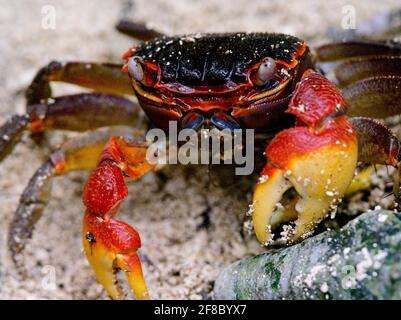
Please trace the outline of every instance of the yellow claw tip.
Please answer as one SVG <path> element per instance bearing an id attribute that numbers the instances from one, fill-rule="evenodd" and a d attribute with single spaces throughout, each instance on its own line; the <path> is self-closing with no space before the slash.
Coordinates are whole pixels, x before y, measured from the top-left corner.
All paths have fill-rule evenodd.
<path id="1" fill-rule="evenodd" d="M 93 270 L 99 283 L 104 287 L 110 297 L 115 300 L 122 300 L 126 298 L 126 295 L 123 290 L 117 279 L 116 274 L 119 269 L 125 271 L 125 275 L 131 289 L 137 300 L 149 300 L 150 296 L 146 284 L 142 271 L 141 263 L 137 254 L 136 253 L 126 254 L 117 254 L 109 249 L 100 242 L 89 242 L 86 236 L 86 232 L 84 232 L 83 243 L 86 256 Z"/>
<path id="2" fill-rule="evenodd" d="M 275 241 L 291 244 L 304 239 L 312 233 L 315 227 L 342 198 L 353 178 L 357 160 L 357 144 L 350 143 L 345 147 L 341 145 L 322 148 L 303 156 L 292 160 L 285 169 L 280 169 L 267 165 L 264 171 L 269 173 L 269 179 L 258 184 L 254 192 L 253 221 L 256 238 L 263 244 L 270 244 L 273 238 L 272 232 L 278 225 L 295 220 L 295 228 L 291 225 L 285 226 L 280 234 L 281 238 Z M 290 188 L 294 188 L 297 194 L 294 198 L 282 201 L 283 196 Z"/>

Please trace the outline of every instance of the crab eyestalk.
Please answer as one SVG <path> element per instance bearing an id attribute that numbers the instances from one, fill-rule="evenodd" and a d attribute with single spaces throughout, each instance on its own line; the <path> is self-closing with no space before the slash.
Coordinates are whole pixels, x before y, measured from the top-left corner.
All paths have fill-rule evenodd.
<path id="1" fill-rule="evenodd" d="M 88 260 L 96 275 L 97 279 L 104 287 L 110 296 L 114 299 L 124 299 L 124 293 L 116 278 L 116 271 L 123 270 L 136 299 L 150 299 L 142 271 L 141 263 L 137 253 L 142 244 L 139 235 L 135 229 L 126 223 L 114 218 L 118 211 L 120 203 L 128 194 L 125 178 L 137 179 L 155 167 L 146 161 L 146 146 L 131 141 L 127 142 L 122 137 L 113 137 L 105 147 L 97 167 L 91 174 L 84 189 L 84 203 L 87 209 L 83 221 L 83 239 L 84 249 Z"/>
<path id="2" fill-rule="evenodd" d="M 291 244 L 301 240 L 311 234 L 316 226 L 342 198 L 353 178 L 357 161 L 358 151 L 356 135 L 354 130 L 344 115 L 346 104 L 338 90 L 327 79 L 311 70 L 307 70 L 297 86 L 287 112 L 296 115 L 296 126 L 281 132 L 277 135 L 266 149 L 266 155 L 269 161 L 263 170 L 254 194 L 253 221 L 256 236 L 260 242 L 266 245 L 276 242 L 282 244 Z M 282 230 L 280 239 L 274 238 L 272 233 L 279 225 L 291 221 L 296 221 L 294 226 L 289 225 Z M 293 188 L 296 194 L 292 199 L 280 203 L 285 193 Z"/>

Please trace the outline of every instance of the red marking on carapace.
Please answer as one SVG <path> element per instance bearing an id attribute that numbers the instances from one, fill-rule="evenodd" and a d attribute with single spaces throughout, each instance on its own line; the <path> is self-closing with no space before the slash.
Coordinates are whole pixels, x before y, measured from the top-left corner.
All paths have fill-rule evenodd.
<path id="1" fill-rule="evenodd" d="M 126 50 L 128 51 L 125 51 L 122 55 L 122 59 L 127 61 L 130 57 L 134 56 L 135 54 L 136 49 L 133 47 L 130 48 Z"/>
<path id="2" fill-rule="evenodd" d="M 121 200 L 127 196 L 128 190 L 121 170 L 113 161 L 105 160 L 92 172 L 84 188 L 84 192 L 83 201 L 88 210 L 89 213 L 102 217 L 108 214 L 112 215 L 116 213 L 116 207 Z"/>
<path id="3" fill-rule="evenodd" d="M 339 111 L 346 112 L 347 103 L 336 86 L 323 76 L 317 73 L 316 71 L 309 69 L 303 75 L 300 82 L 297 85 L 294 91 L 293 96 L 289 104 L 289 108 L 286 112 L 293 114 L 304 123 L 313 128 L 319 125 L 320 121 L 329 115 Z"/>
<path id="4" fill-rule="evenodd" d="M 195 106 L 206 109 L 208 108 L 208 102 L 200 98 L 214 96 L 212 103 L 216 105 L 225 105 L 228 109 L 234 105 L 242 105 L 246 107 L 253 96 L 262 94 L 260 90 L 256 89 L 252 79 L 252 75 L 259 67 L 262 62 L 257 63 L 249 68 L 246 81 L 242 83 L 237 83 L 232 81 L 228 81 L 222 85 L 206 85 L 191 86 L 185 85 L 177 81 L 168 83 L 162 82 L 162 71 L 157 63 L 149 61 L 142 62 L 144 74 L 144 78 L 141 82 L 146 84 L 146 87 L 159 90 L 156 92 L 147 92 L 148 95 L 152 95 L 172 106 L 176 105 L 175 100 L 186 100 L 184 105 L 180 105 L 180 107 L 191 106 Z M 308 47 L 303 41 L 295 52 L 291 62 L 286 62 L 282 60 L 276 60 L 277 70 L 284 68 L 290 71 L 298 66 L 299 62 L 299 58 L 303 56 Z M 277 72 L 277 80 L 281 82 L 286 80 L 283 74 Z M 277 94 L 273 94 L 269 97 L 267 94 L 266 99 L 273 100 L 277 98 Z M 125 64 L 122 71 L 128 72 L 128 68 Z M 285 91 L 285 86 L 279 93 Z M 218 100 L 215 99 L 216 96 L 220 96 Z"/>
<path id="5" fill-rule="evenodd" d="M 87 212 L 84 217 L 84 230 L 91 233 L 94 237 L 94 241 L 93 245 L 104 245 L 108 250 L 116 253 L 127 254 L 135 252 L 141 247 L 141 240 L 137 231 L 130 225 L 122 221 L 113 218 L 107 219 L 100 219 L 92 214 Z"/>

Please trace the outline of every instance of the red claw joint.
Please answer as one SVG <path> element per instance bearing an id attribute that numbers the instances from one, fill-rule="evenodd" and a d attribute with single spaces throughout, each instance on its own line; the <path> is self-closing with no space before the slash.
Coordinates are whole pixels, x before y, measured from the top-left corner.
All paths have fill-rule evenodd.
<path id="1" fill-rule="evenodd" d="M 356 133 L 345 116 L 346 103 L 337 88 L 324 77 L 312 70 L 307 70 L 297 85 L 287 111 L 296 117 L 296 126 L 283 131 L 277 134 L 265 151 L 268 162 L 262 172 L 254 194 L 253 203 L 253 222 L 256 235 L 259 241 L 266 245 L 274 243 L 289 244 L 299 241 L 311 234 L 316 226 L 342 198 L 353 178 L 358 156 Z M 278 226 L 287 223 L 278 237 L 273 235 Z M 294 189 L 295 196 L 283 197 L 284 193 L 291 194 L 290 189 Z"/>
<path id="2" fill-rule="evenodd" d="M 84 189 L 84 203 L 87 209 L 83 221 L 83 239 L 84 249 L 88 260 L 95 273 L 98 280 L 104 287 L 113 299 L 119 299 L 124 298 L 124 293 L 117 280 L 116 271 L 120 270 L 124 271 L 130 286 L 137 299 L 150 299 L 143 275 L 141 264 L 137 252 L 141 245 L 140 237 L 136 230 L 128 224 L 114 218 L 118 212 L 119 204 L 127 195 L 128 191 L 125 181 L 126 177 L 136 179 L 154 168 L 146 160 L 146 146 L 126 141 L 122 138 L 113 137 L 105 148 L 96 169 L 92 172 Z"/>

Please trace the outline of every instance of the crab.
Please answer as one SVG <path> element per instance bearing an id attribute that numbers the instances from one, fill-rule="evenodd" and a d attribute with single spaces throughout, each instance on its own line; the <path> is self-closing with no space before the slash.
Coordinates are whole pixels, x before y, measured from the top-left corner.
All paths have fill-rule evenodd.
<path id="1" fill-rule="evenodd" d="M 166 36 L 141 24 L 124 21 L 117 26 L 120 31 L 143 41 L 123 54 L 124 64 L 109 64 L 53 61 L 39 70 L 26 92 L 27 114 L 13 116 L 0 127 L 0 160 L 10 153 L 23 131 L 39 134 L 47 130 L 67 130 L 87 133 L 65 143 L 50 155 L 48 160 L 35 173 L 22 195 L 10 227 L 8 243 L 15 265 L 22 269 L 22 253 L 47 203 L 49 183 L 52 177 L 76 170 L 92 170 L 83 190 L 84 213 L 82 238 L 85 254 L 98 280 L 113 299 L 123 298 L 122 289 L 115 276 L 115 270 L 123 270 L 136 299 L 150 299 L 138 253 L 141 246 L 140 236 L 132 226 L 116 218 L 121 201 L 128 195 L 126 182 L 138 180 L 147 173 L 159 170 L 163 167 L 148 160 L 149 143 L 134 126 L 142 108 L 153 126 L 167 131 L 170 123 L 176 123 L 180 129 L 216 128 L 222 130 L 251 129 L 271 137 L 264 140 L 266 163 L 255 188 L 251 208 L 253 225 L 256 237 L 263 245 L 290 245 L 307 238 L 347 192 L 353 180 L 357 163 L 389 165 L 398 168 L 401 158 L 401 142 L 387 127 L 372 118 L 384 118 L 401 113 L 401 77 L 398 70 L 401 62 L 401 44 L 396 41 L 354 39 L 321 46 L 312 51 L 303 39 L 284 34 L 256 33 L 200 34 L 181 36 Z M 54 80 L 91 88 L 96 92 L 53 97 L 50 86 Z M 286 223 L 292 226 L 281 238 L 273 233 Z M 329 72 L 322 72 L 322 63 L 331 62 Z M 139 103 L 125 97 L 133 94 Z M 396 197 L 399 184 L 394 183 Z M 291 197 L 285 196 L 292 190 Z"/>

